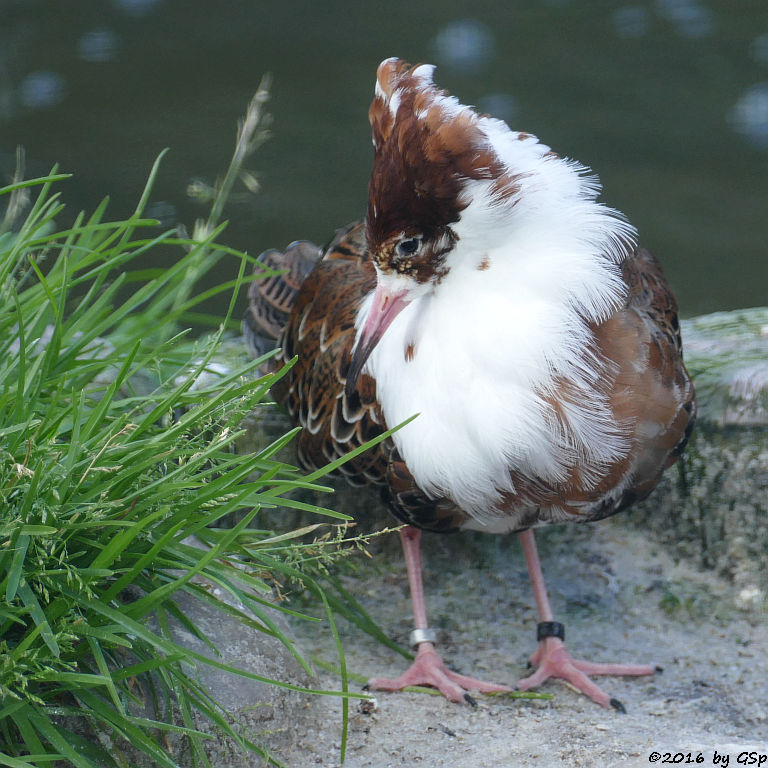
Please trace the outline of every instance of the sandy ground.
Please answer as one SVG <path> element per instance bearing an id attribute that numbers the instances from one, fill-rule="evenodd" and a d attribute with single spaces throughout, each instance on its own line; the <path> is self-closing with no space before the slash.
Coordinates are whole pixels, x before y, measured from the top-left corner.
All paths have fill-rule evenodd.
<path id="1" fill-rule="evenodd" d="M 537 538 L 556 617 L 565 623 L 569 647 L 575 655 L 597 661 L 650 662 L 663 666 L 663 672 L 647 678 L 604 678 L 603 687 L 626 706 L 627 714 L 604 710 L 559 682 L 548 681 L 541 690 L 555 695 L 549 702 L 478 696 L 478 707 L 452 704 L 441 697 L 419 693 L 377 693 L 375 710 L 367 714 L 353 703 L 345 768 L 382 768 L 417 765 L 452 768 L 503 766 L 644 766 L 653 764 L 756 765 L 768 760 L 768 620 L 764 612 L 748 614 L 738 608 L 732 586 L 710 572 L 703 572 L 686 562 L 675 562 L 670 555 L 620 519 L 582 527 L 570 526 L 542 532 Z M 536 615 L 523 559 L 516 537 L 463 535 L 425 536 L 426 586 L 430 622 L 439 632 L 439 648 L 449 666 L 459 671 L 511 685 L 525 673 L 526 659 L 535 646 Z M 368 561 L 361 557 L 361 570 L 345 584 L 391 637 L 404 643 L 412 625 L 403 560 L 393 541 Z M 278 754 L 289 768 L 340 766 L 340 703 L 325 697 L 309 701 L 311 727 L 303 726 L 293 734 L 293 747 Z M 406 661 L 351 625 L 340 625 L 350 671 L 367 676 L 399 674 Z M 297 635 L 307 654 L 333 662 L 334 654 L 328 631 Z M 336 688 L 339 682 L 321 671 L 317 683 Z M 306 623 L 296 624 L 297 633 L 306 632 Z"/>

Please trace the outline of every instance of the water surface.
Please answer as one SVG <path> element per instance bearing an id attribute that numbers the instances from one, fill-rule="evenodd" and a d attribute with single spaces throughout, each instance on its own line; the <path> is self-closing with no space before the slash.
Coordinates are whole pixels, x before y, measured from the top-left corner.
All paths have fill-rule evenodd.
<path id="1" fill-rule="evenodd" d="M 265 71 L 273 72 L 273 138 L 249 163 L 263 185 L 259 197 L 243 191 L 229 206 L 225 242 L 253 253 L 302 237 L 323 241 L 339 226 L 364 213 L 371 150 L 367 115 L 377 63 L 390 55 L 438 64 L 436 80 L 464 100 L 507 120 L 513 128 L 533 132 L 557 151 L 591 166 L 603 180 L 605 202 L 624 211 L 641 232 L 641 240 L 661 258 L 685 315 L 768 303 L 768 3 L 763 0 L 669 0 L 623 1 L 530 0 L 361 3 L 231 0 L 214 4 L 203 0 L 0 0 L 0 172 L 6 179 L 13 170 L 16 145 L 25 146 L 29 174 L 45 173 L 56 162 L 76 176 L 66 184 L 65 196 L 72 208 L 91 208 L 108 193 L 114 216 L 127 214 L 134 206 L 155 156 L 165 147 L 170 148 L 152 198 L 152 212 L 167 224 L 190 223 L 205 210 L 186 194 L 190 180 L 212 181 L 229 160 L 236 122 Z"/>

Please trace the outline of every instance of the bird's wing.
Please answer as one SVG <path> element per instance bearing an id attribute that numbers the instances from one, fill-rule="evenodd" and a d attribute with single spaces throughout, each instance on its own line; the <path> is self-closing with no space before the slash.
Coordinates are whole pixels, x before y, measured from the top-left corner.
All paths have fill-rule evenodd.
<path id="1" fill-rule="evenodd" d="M 254 274 L 267 273 L 262 277 L 249 284 L 248 305 L 242 324 L 243 335 L 252 355 L 258 357 L 273 349 L 278 338 L 287 324 L 301 286 L 321 256 L 321 248 L 308 241 L 295 241 L 283 252 L 272 249 L 261 254 L 258 258 L 259 265 L 254 270 Z"/>
<path id="2" fill-rule="evenodd" d="M 625 467 L 623 463 L 605 480 L 605 498 L 592 510 L 591 519 L 613 514 L 648 495 L 658 482 L 663 471 L 679 458 L 692 432 L 696 415 L 695 388 L 683 362 L 677 303 L 659 264 L 649 251 L 639 248 L 622 263 L 622 274 L 629 291 L 625 307 L 595 330 L 598 349 L 612 364 L 615 373 L 612 383 L 612 404 L 617 423 L 625 422 L 633 425 L 631 460 Z M 615 486 L 610 492 L 607 485 Z"/>
<path id="3" fill-rule="evenodd" d="M 303 427 L 297 441 L 298 460 L 305 469 L 316 469 L 342 456 L 380 434 L 386 428 L 376 398 L 375 382 L 366 375 L 360 377 L 355 392 L 348 399 L 343 390 L 356 332 L 354 323 L 362 301 L 375 287 L 375 271 L 367 255 L 363 223 L 357 222 L 339 231 L 327 247 L 321 250 L 309 243 L 295 243 L 284 252 L 270 251 L 259 259 L 272 268 L 285 270 L 285 274 L 254 283 L 249 293 L 249 305 L 243 327 L 251 349 L 258 353 L 260 340 L 265 336 L 277 339 L 278 352 L 272 364 L 277 368 L 297 357 L 295 364 L 272 388 L 273 397 L 286 407 L 294 421 Z M 383 447 L 377 447 L 347 462 L 340 470 L 352 484 L 382 483 L 386 472 L 387 452 Z"/>
<path id="4" fill-rule="evenodd" d="M 655 381 L 653 389 L 665 391 L 668 407 L 657 412 L 658 434 L 648 444 L 647 450 L 658 454 L 661 465 L 659 472 L 674 463 L 683 451 L 694 427 L 696 416 L 696 396 L 691 378 L 684 364 L 677 303 L 658 262 L 648 250 L 640 248 L 623 266 L 624 278 L 630 288 L 628 308 L 647 329 L 647 351 L 648 369 L 653 372 Z M 654 409 L 648 408 L 653 415 Z"/>

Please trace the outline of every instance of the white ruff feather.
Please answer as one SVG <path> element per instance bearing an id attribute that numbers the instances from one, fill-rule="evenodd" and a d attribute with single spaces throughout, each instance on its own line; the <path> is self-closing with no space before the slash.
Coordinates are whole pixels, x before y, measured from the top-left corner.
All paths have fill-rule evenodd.
<path id="1" fill-rule="evenodd" d="M 480 117 L 478 123 L 507 169 L 520 178 L 516 199 L 501 202 L 491 195 L 491 181 L 468 181 L 464 191 L 469 204 L 453 228 L 459 239 L 446 264 L 450 272 L 436 285 L 418 285 L 405 276 L 379 274 L 379 284 L 411 290 L 412 302 L 397 316 L 370 356 L 366 368 L 376 379 L 378 396 L 387 424 L 393 427 L 418 412 L 418 418 L 394 435 L 396 445 L 417 482 L 428 494 L 450 497 L 482 524 L 499 525 L 501 493 L 514 493 L 510 470 L 553 484 L 566 480 L 566 469 L 578 459 L 581 471 L 592 472 L 596 483 L 603 468 L 628 451 L 628 441 L 593 385 L 605 374 L 607 364 L 588 352 L 591 335 L 586 321 L 601 321 L 621 306 L 625 295 L 618 262 L 635 232 L 620 216 L 595 200 L 599 185 L 581 166 L 553 155 L 533 137 L 521 138 L 500 121 Z M 569 381 L 578 394 L 577 402 L 568 407 L 565 428 L 561 428 L 542 396 L 555 390 L 555 382 Z M 363 328 L 371 305 L 368 299 L 357 317 L 357 329 Z M 453 114 L 458 102 L 451 97 L 440 96 Z M 412 360 L 405 352 L 413 344 Z"/>

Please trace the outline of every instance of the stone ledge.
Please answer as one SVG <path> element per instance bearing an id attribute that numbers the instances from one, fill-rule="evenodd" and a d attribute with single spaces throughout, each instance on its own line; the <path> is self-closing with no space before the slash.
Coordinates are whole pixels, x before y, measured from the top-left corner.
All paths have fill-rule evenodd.
<path id="1" fill-rule="evenodd" d="M 717 427 L 740 426 L 768 426 L 768 307 L 762 307 L 709 314 L 681 321 L 685 361 L 693 377 L 699 401 L 699 422 Z"/>
<path id="2" fill-rule="evenodd" d="M 736 601 L 744 610 L 761 612 L 765 609 L 768 579 L 768 307 L 710 314 L 682 321 L 685 361 L 694 379 L 699 405 L 698 423 L 692 439 L 679 465 L 670 469 L 651 496 L 624 516 L 631 525 L 647 528 L 656 540 L 666 543 L 677 556 L 689 558 L 699 566 L 730 578 L 736 588 Z"/>

